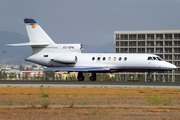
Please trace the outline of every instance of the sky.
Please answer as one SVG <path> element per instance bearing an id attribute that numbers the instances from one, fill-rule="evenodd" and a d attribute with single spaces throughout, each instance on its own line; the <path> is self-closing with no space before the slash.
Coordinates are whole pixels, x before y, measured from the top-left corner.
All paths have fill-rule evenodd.
<path id="1" fill-rule="evenodd" d="M 139 30 L 180 30 L 180 0 L 0 0 L 0 31 L 4 31 L 17 33 L 22 35 L 27 36 L 23 20 L 25 18 L 31 18 L 35 19 L 38 23 L 56 43 L 79 43 L 91 45 L 96 45 L 100 46 L 114 40 L 114 31 Z"/>

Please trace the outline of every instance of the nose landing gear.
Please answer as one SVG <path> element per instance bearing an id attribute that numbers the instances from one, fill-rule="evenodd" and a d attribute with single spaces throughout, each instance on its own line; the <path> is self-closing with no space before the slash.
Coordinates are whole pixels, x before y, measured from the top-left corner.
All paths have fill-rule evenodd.
<path id="1" fill-rule="evenodd" d="M 149 72 L 148 73 L 147 78 L 147 82 L 151 82 L 151 74 L 153 73 Z"/>

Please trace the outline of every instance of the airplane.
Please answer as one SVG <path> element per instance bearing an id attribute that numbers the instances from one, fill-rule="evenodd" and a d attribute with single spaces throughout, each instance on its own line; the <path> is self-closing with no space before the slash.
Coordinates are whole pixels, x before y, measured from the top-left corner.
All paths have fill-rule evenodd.
<path id="1" fill-rule="evenodd" d="M 151 72 L 157 72 L 168 71 L 173 70 L 177 68 L 176 66 L 170 63 L 165 61 L 160 57 L 156 55 L 151 54 L 131 53 L 82 53 L 83 48 L 82 44 L 56 44 L 46 33 L 34 19 L 25 18 L 24 21 L 29 39 L 30 42 L 25 43 L 13 44 L 8 44 L 6 45 L 15 46 L 31 46 L 33 53 L 32 55 L 24 59 L 28 61 L 44 66 L 48 67 L 43 69 L 46 71 L 53 71 L 57 72 L 59 71 L 78 72 L 77 78 L 79 81 L 83 81 L 84 79 L 83 73 L 91 73 L 90 80 L 91 81 L 95 81 L 96 79 L 96 73 L 103 73 L 126 72 L 148 72 L 149 77 Z M 148 77 L 148 83 L 152 80 Z"/>

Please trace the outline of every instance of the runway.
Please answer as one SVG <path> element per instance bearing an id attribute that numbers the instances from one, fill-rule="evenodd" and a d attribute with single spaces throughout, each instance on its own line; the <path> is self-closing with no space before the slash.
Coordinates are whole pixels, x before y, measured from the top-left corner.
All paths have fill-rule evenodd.
<path id="1" fill-rule="evenodd" d="M 176 88 L 180 89 L 180 82 L 147 82 L 128 82 L 110 81 L 77 81 L 35 81 L 13 80 L 0 80 L 0 87 L 11 86 L 28 87 L 42 87 L 40 86 L 47 87 L 133 87 L 131 88 L 138 87 L 161 88 Z"/>

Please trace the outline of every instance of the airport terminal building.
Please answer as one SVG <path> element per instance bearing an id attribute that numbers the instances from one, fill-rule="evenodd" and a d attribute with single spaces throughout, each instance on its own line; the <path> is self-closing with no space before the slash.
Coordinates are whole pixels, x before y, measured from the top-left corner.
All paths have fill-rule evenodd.
<path id="1" fill-rule="evenodd" d="M 115 31 L 115 53 L 145 53 L 154 54 L 158 55 L 166 61 L 172 63 L 178 67 L 178 69 L 171 71 L 167 71 L 163 73 L 153 73 L 151 77 L 153 82 L 154 81 L 169 81 L 176 82 L 180 81 L 180 30 L 156 30 L 152 31 Z M 137 73 L 119 73 L 120 75 L 120 79 L 123 80 L 133 79 L 134 80 L 141 80 L 145 79 L 146 80 L 147 73 L 139 73 L 135 72 Z"/>

